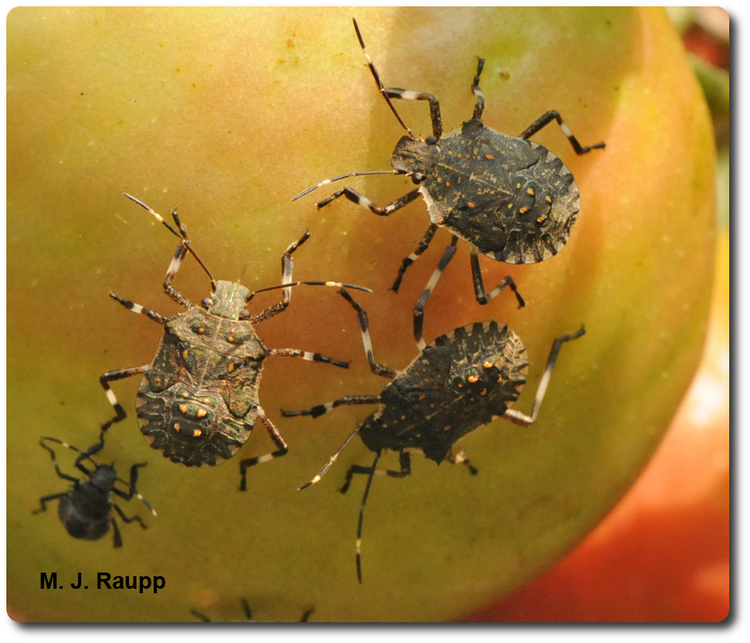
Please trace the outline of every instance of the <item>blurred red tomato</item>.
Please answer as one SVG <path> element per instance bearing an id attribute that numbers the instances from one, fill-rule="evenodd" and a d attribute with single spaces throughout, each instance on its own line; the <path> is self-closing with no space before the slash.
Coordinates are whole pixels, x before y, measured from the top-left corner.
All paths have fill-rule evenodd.
<path id="1" fill-rule="evenodd" d="M 660 448 L 640 479 L 600 526 L 560 564 L 513 595 L 467 617 L 465 621 L 543 622 L 717 622 L 727 617 L 729 610 L 729 332 L 728 241 L 725 234 L 721 239 L 709 334 L 702 364 Z"/>

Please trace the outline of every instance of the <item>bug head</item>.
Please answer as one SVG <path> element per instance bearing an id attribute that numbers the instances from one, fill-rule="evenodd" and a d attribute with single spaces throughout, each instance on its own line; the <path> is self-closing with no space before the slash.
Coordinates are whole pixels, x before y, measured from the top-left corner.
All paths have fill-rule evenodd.
<path id="1" fill-rule="evenodd" d="M 204 299 L 201 303 L 209 313 L 230 320 L 237 320 L 248 317 L 249 313 L 245 309 L 248 296 L 250 293 L 249 289 L 237 282 L 221 281 L 216 282 L 215 292 L 212 296 Z"/>
<path id="2" fill-rule="evenodd" d="M 407 136 L 403 136 L 398 142 L 394 150 L 391 161 L 392 166 L 397 170 L 411 176 L 415 184 L 421 183 L 425 177 L 435 166 L 439 160 L 440 150 L 433 136 L 424 141 Z"/>

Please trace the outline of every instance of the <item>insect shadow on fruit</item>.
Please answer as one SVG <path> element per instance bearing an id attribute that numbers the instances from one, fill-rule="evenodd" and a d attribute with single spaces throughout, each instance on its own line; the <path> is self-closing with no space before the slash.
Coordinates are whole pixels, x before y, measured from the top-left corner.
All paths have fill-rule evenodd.
<path id="1" fill-rule="evenodd" d="M 284 455 L 289 451 L 286 442 L 260 405 L 258 394 L 264 360 L 269 357 L 297 358 L 348 368 L 348 362 L 338 361 L 318 353 L 289 348 L 267 348 L 253 326 L 285 311 L 291 300 L 291 287 L 299 285 L 325 286 L 370 291 L 360 286 L 329 281 L 292 281 L 293 269 L 292 255 L 310 236 L 309 231 L 286 249 L 282 256 L 282 284 L 251 291 L 238 282 L 216 281 L 193 249 L 185 227 L 175 210 L 172 214 L 176 229 L 154 210 L 134 197 L 125 195 L 149 212 L 180 240 L 163 282 L 164 292 L 187 310 L 169 318 L 111 293 L 111 297 L 133 312 L 143 315 L 163 326 L 164 334 L 152 364 L 103 373 L 100 382 L 117 415 L 101 427 L 104 432 L 127 416 L 110 386 L 110 382 L 136 375 L 144 376 L 138 390 L 136 413 L 141 430 L 150 446 L 174 462 L 190 466 L 214 466 L 232 457 L 248 439 L 257 420 L 261 420 L 276 448 L 274 452 L 240 461 L 240 490 L 246 490 L 246 469 Z M 197 305 L 189 301 L 171 285 L 187 252 L 193 255 L 211 280 L 212 294 Z M 253 315 L 245 307 L 257 293 L 283 288 L 281 301 Z"/>
<path id="2" fill-rule="evenodd" d="M 538 386 L 530 416 L 510 408 L 525 384 L 528 365 L 525 348 L 520 338 L 505 325 L 492 321 L 463 326 L 441 336 L 425 347 L 405 369 L 397 371 L 374 361 L 365 311 L 344 291 L 345 296 L 359 312 L 363 342 L 372 371 L 391 380 L 379 394 L 348 396 L 301 411 L 281 411 L 284 417 L 308 415 L 316 419 L 340 405 L 377 404 L 379 408 L 354 430 L 314 478 L 299 489 L 304 489 L 319 481 L 351 440 L 358 435 L 368 449 L 376 453 L 372 466 L 351 465 L 340 492 L 347 492 L 355 474 L 368 475 L 360 510 L 356 541 L 356 565 L 358 580 L 362 581 L 360 552 L 364 511 L 374 475 L 402 478 L 411 474 L 409 450 L 415 450 L 439 464 L 443 461 L 465 464 L 473 474 L 477 472 L 463 451 L 453 453 L 453 445 L 462 437 L 497 418 L 503 418 L 525 427 L 530 426 L 536 419 L 550 380 L 553 368 L 562 344 L 580 337 L 586 332 L 583 326 L 575 333 L 563 335 L 554 340 L 543 375 Z M 384 448 L 399 452 L 400 470 L 381 470 L 377 466 Z"/>
<path id="3" fill-rule="evenodd" d="M 479 81 L 485 61 L 480 57 L 471 88 L 476 100 L 472 117 L 458 129 L 444 136 L 439 101 L 431 94 L 384 86 L 367 51 L 357 21 L 353 20 L 357 37 L 379 91 L 407 134 L 398 141 L 391 159 L 392 170 L 353 172 L 325 180 L 295 196 L 296 200 L 329 183 L 356 176 L 376 174 L 408 175 L 417 187 L 383 207 L 347 186 L 316 204 L 319 210 L 342 196 L 380 216 L 388 216 L 422 196 L 426 204 L 431 223 L 414 252 L 403 260 L 391 290 L 398 291 L 406 269 L 427 249 L 439 226 L 446 228 L 453 236 L 413 311 L 414 339 L 421 350 L 425 347 L 422 328 L 425 305 L 446 266 L 454 256 L 459 238 L 468 243 L 475 296 L 479 304 L 486 304 L 507 287 L 512 288 L 520 307 L 526 305 L 511 276 L 506 276 L 490 293 L 486 292 L 479 261 L 480 253 L 500 262 L 512 264 L 538 263 L 556 255 L 566 244 L 580 208 L 579 190 L 572 174 L 558 157 L 542 146 L 527 139 L 552 122 L 557 122 L 578 156 L 606 146 L 603 142 L 587 147 L 581 146 L 557 111 L 550 110 L 534 122 L 517 137 L 501 133 L 483 124 L 482 117 L 485 104 Z M 424 139 L 415 136 L 396 111 L 392 99 L 428 101 L 433 134 Z"/>
<path id="4" fill-rule="evenodd" d="M 155 517 L 157 513 L 136 489 L 139 468 L 146 466 L 145 462 L 131 466 L 129 483 L 118 477 L 113 465 L 97 464 L 92 457 L 104 447 L 104 431 L 101 431 L 99 441 L 84 451 L 53 437 L 42 437 L 39 444 L 49 452 L 56 472 L 60 478 L 73 483 L 73 488 L 67 491 L 45 496 L 40 499 L 40 507 L 31 513 L 37 514 L 46 511 L 48 501 L 59 500 L 58 515 L 69 534 L 75 538 L 89 540 L 98 540 L 108 532 L 111 524 L 113 530 L 114 548 L 122 547 L 122 538 L 112 510 L 114 510 L 125 523 L 137 522 L 143 529 L 147 528 L 139 516 L 127 517 L 119 506 L 110 498 L 113 494 L 127 501 L 135 497 L 142 501 Z M 64 472 L 59 468 L 55 451 L 46 443 L 55 443 L 79 453 L 73 465 L 86 477 L 82 480 Z M 127 491 L 117 487 L 116 483 L 127 485 Z"/>

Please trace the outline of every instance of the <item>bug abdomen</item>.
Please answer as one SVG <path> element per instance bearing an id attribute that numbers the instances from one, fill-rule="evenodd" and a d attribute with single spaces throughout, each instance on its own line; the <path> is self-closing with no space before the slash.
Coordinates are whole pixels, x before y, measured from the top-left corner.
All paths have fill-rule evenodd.
<path id="1" fill-rule="evenodd" d="M 78 488 L 78 493 L 71 493 L 61 498 L 58 507 L 58 516 L 70 535 L 76 538 L 90 540 L 96 540 L 101 538 L 108 532 L 110 525 L 110 507 L 108 499 L 108 493 L 103 493 L 91 487 L 85 483 Z"/>

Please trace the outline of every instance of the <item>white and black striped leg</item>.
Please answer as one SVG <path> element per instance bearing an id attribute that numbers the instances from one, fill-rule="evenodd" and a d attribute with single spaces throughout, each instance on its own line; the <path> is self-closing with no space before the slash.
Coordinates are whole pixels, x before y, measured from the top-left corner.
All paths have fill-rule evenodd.
<path id="1" fill-rule="evenodd" d="M 300 247 L 310 236 L 309 230 L 302 237 L 288 246 L 282 255 L 281 261 L 282 271 L 282 285 L 287 285 L 292 283 L 293 269 L 293 260 L 292 255 L 296 249 Z M 253 323 L 270 318 L 286 310 L 291 300 L 291 286 L 282 290 L 282 301 L 269 307 L 253 317 Z M 254 297 L 257 291 L 249 294 L 247 298 L 247 303 Z"/>
<path id="2" fill-rule="evenodd" d="M 457 453 L 450 452 L 445 459 L 452 464 L 464 464 L 468 469 L 471 475 L 478 475 L 478 469 L 471 464 L 469 459 L 466 455 L 464 451 L 460 451 Z"/>
<path id="3" fill-rule="evenodd" d="M 59 444 L 64 447 L 74 451 L 79 454 L 75 462 L 76 468 L 87 476 L 91 475 L 92 471 L 86 468 L 81 462 L 85 459 L 90 459 L 90 455 L 100 450 L 103 445 L 103 438 L 100 434 L 100 439 L 101 443 L 97 443 L 84 452 L 76 447 L 54 437 L 44 437 L 40 438 L 40 445 L 50 453 L 53 464 L 59 477 L 72 482 L 78 482 L 78 479 L 70 476 L 61 472 L 57 463 L 56 455 L 53 449 L 44 443 L 50 441 Z"/>
<path id="4" fill-rule="evenodd" d="M 268 454 L 251 458 L 245 459 L 240 462 L 240 472 L 241 478 L 240 491 L 246 491 L 246 471 L 248 467 L 254 466 L 282 456 L 286 455 L 288 451 L 288 447 L 281 435 L 260 406 L 256 406 L 256 412 L 257 416 L 265 426 L 271 439 L 278 448 L 277 450 Z"/>
<path id="5" fill-rule="evenodd" d="M 481 120 L 485 103 L 483 94 L 479 86 L 479 81 L 484 65 L 484 58 L 478 58 L 478 65 L 477 72 L 473 80 L 472 90 L 477 100 L 473 113 L 473 119 Z"/>
<path id="6" fill-rule="evenodd" d="M 483 279 L 479 262 L 479 258 L 476 251 L 472 251 L 470 257 L 474 288 L 477 302 L 484 305 L 493 299 L 508 286 L 512 290 L 518 302 L 520 309 L 526 305 L 524 300 L 518 291 L 515 283 L 511 276 L 509 275 L 502 279 L 500 283 L 487 295 L 485 292 Z"/>
<path id="7" fill-rule="evenodd" d="M 431 224 L 421 240 L 416 250 L 402 261 L 402 265 L 399 269 L 397 277 L 391 289 L 395 292 L 397 292 L 400 286 L 404 274 L 408 267 L 417 260 L 417 259 L 428 247 L 433 238 L 438 226 L 434 224 Z"/>
<path id="8" fill-rule="evenodd" d="M 374 374 L 382 376 L 391 379 L 395 378 L 397 372 L 389 367 L 375 362 L 373 352 L 371 339 L 369 331 L 369 324 L 366 311 L 354 300 L 343 287 L 339 292 L 354 308 L 358 312 L 361 334 L 364 348 L 371 370 Z"/>
<path id="9" fill-rule="evenodd" d="M 430 116 L 434 140 L 433 144 L 440 140 L 443 132 L 443 128 L 440 108 L 438 100 L 432 95 L 427 93 L 413 91 L 395 87 L 393 88 L 386 88 L 382 90 L 386 97 L 405 100 L 421 100 L 429 102 Z"/>
<path id="10" fill-rule="evenodd" d="M 341 368 L 349 369 L 349 362 L 340 361 L 324 356 L 319 353 L 316 353 L 288 348 L 290 349 L 268 349 L 268 357 L 299 358 L 309 361 L 328 363 Z"/>
<path id="11" fill-rule="evenodd" d="M 126 193 L 125 196 L 144 208 L 169 230 L 174 235 L 180 239 L 181 241 L 177 248 L 164 280 L 163 285 L 165 292 L 182 306 L 187 308 L 192 304 L 171 286 L 171 282 L 177 272 L 184 257 L 187 251 L 191 253 L 199 264 L 209 277 L 215 291 L 216 283 L 210 272 L 205 265 L 192 248 L 188 234 L 185 226 L 181 221 L 175 208 L 172 212 L 172 217 L 177 227 L 177 230 L 170 225 L 162 216 L 150 207 L 138 199 Z"/>
<path id="12" fill-rule="evenodd" d="M 338 406 L 345 405 L 375 404 L 379 404 L 381 401 L 380 395 L 356 395 L 352 396 L 346 396 L 324 404 L 320 404 L 308 409 L 293 411 L 286 411 L 282 409 L 281 413 L 283 417 L 310 416 L 314 419 L 327 413 Z"/>
<path id="13" fill-rule="evenodd" d="M 108 293 L 110 297 L 117 301 L 126 308 L 137 314 L 141 314 L 158 323 L 164 325 L 167 321 L 165 317 L 150 309 L 144 307 L 129 300 L 124 299 L 112 293 Z"/>
<path id="14" fill-rule="evenodd" d="M 358 205 L 369 210 L 374 213 L 381 216 L 387 216 L 391 214 L 395 211 L 407 205 L 419 197 L 419 187 L 402 196 L 384 207 L 379 207 L 367 198 L 350 188 L 344 187 L 326 199 L 317 203 L 316 206 L 319 209 L 326 206 L 339 197 L 343 196 Z"/>
<path id="15" fill-rule="evenodd" d="M 563 132 L 570 142 L 577 155 L 581 155 L 589 152 L 593 149 L 603 149 L 606 143 L 602 142 L 586 147 L 582 147 L 563 120 L 557 111 L 551 110 L 541 117 L 531 125 L 518 137 L 522 139 L 527 139 L 553 121 L 557 121 Z"/>
<path id="16" fill-rule="evenodd" d="M 115 417 L 102 425 L 101 430 L 102 433 L 111 427 L 112 424 L 119 422 L 125 419 L 127 415 L 124 409 L 119 403 L 113 391 L 109 385 L 109 382 L 127 378 L 136 375 L 142 375 L 148 372 L 150 365 L 118 370 L 104 373 L 100 378 L 100 383 L 104 389 L 108 400 L 113 407 L 116 413 Z"/>
<path id="17" fill-rule="evenodd" d="M 552 371 L 562 344 L 569 341 L 574 340 L 585 334 L 585 329 L 583 325 L 577 333 L 567 334 L 554 340 L 552 348 L 549 355 L 545 371 L 538 386 L 531 417 L 513 409 L 506 410 L 502 417 L 522 426 L 527 427 L 531 425 L 536 419 L 550 380 Z"/>
<path id="18" fill-rule="evenodd" d="M 451 243 L 446 249 L 437 267 L 430 278 L 426 287 L 416 305 L 413 312 L 413 318 L 414 338 L 420 350 L 423 350 L 426 346 L 423 336 L 423 313 L 425 305 L 442 273 L 456 252 L 457 236 L 453 236 Z"/>
<path id="19" fill-rule="evenodd" d="M 377 469 L 377 464 L 382 451 L 378 451 L 371 467 L 364 467 L 357 465 L 353 465 L 347 473 L 345 485 L 339 491 L 344 494 L 350 486 L 353 475 L 358 474 L 367 474 L 368 478 L 360 507 L 358 522 L 357 536 L 355 541 L 357 577 L 360 584 L 362 583 L 361 556 L 361 550 L 362 534 L 364 511 L 374 475 L 381 475 L 400 478 L 410 475 L 410 458 L 408 452 L 400 451 L 400 471 L 385 470 Z"/>
<path id="20" fill-rule="evenodd" d="M 112 492 L 126 500 L 131 500 L 134 496 L 139 500 L 148 508 L 152 515 L 157 516 L 156 512 L 147 500 L 137 491 L 136 486 L 138 478 L 138 469 L 146 466 L 146 463 L 138 463 L 131 466 L 129 482 L 126 482 L 118 478 L 119 481 L 129 486 L 128 492 L 123 491 L 113 486 Z"/>

